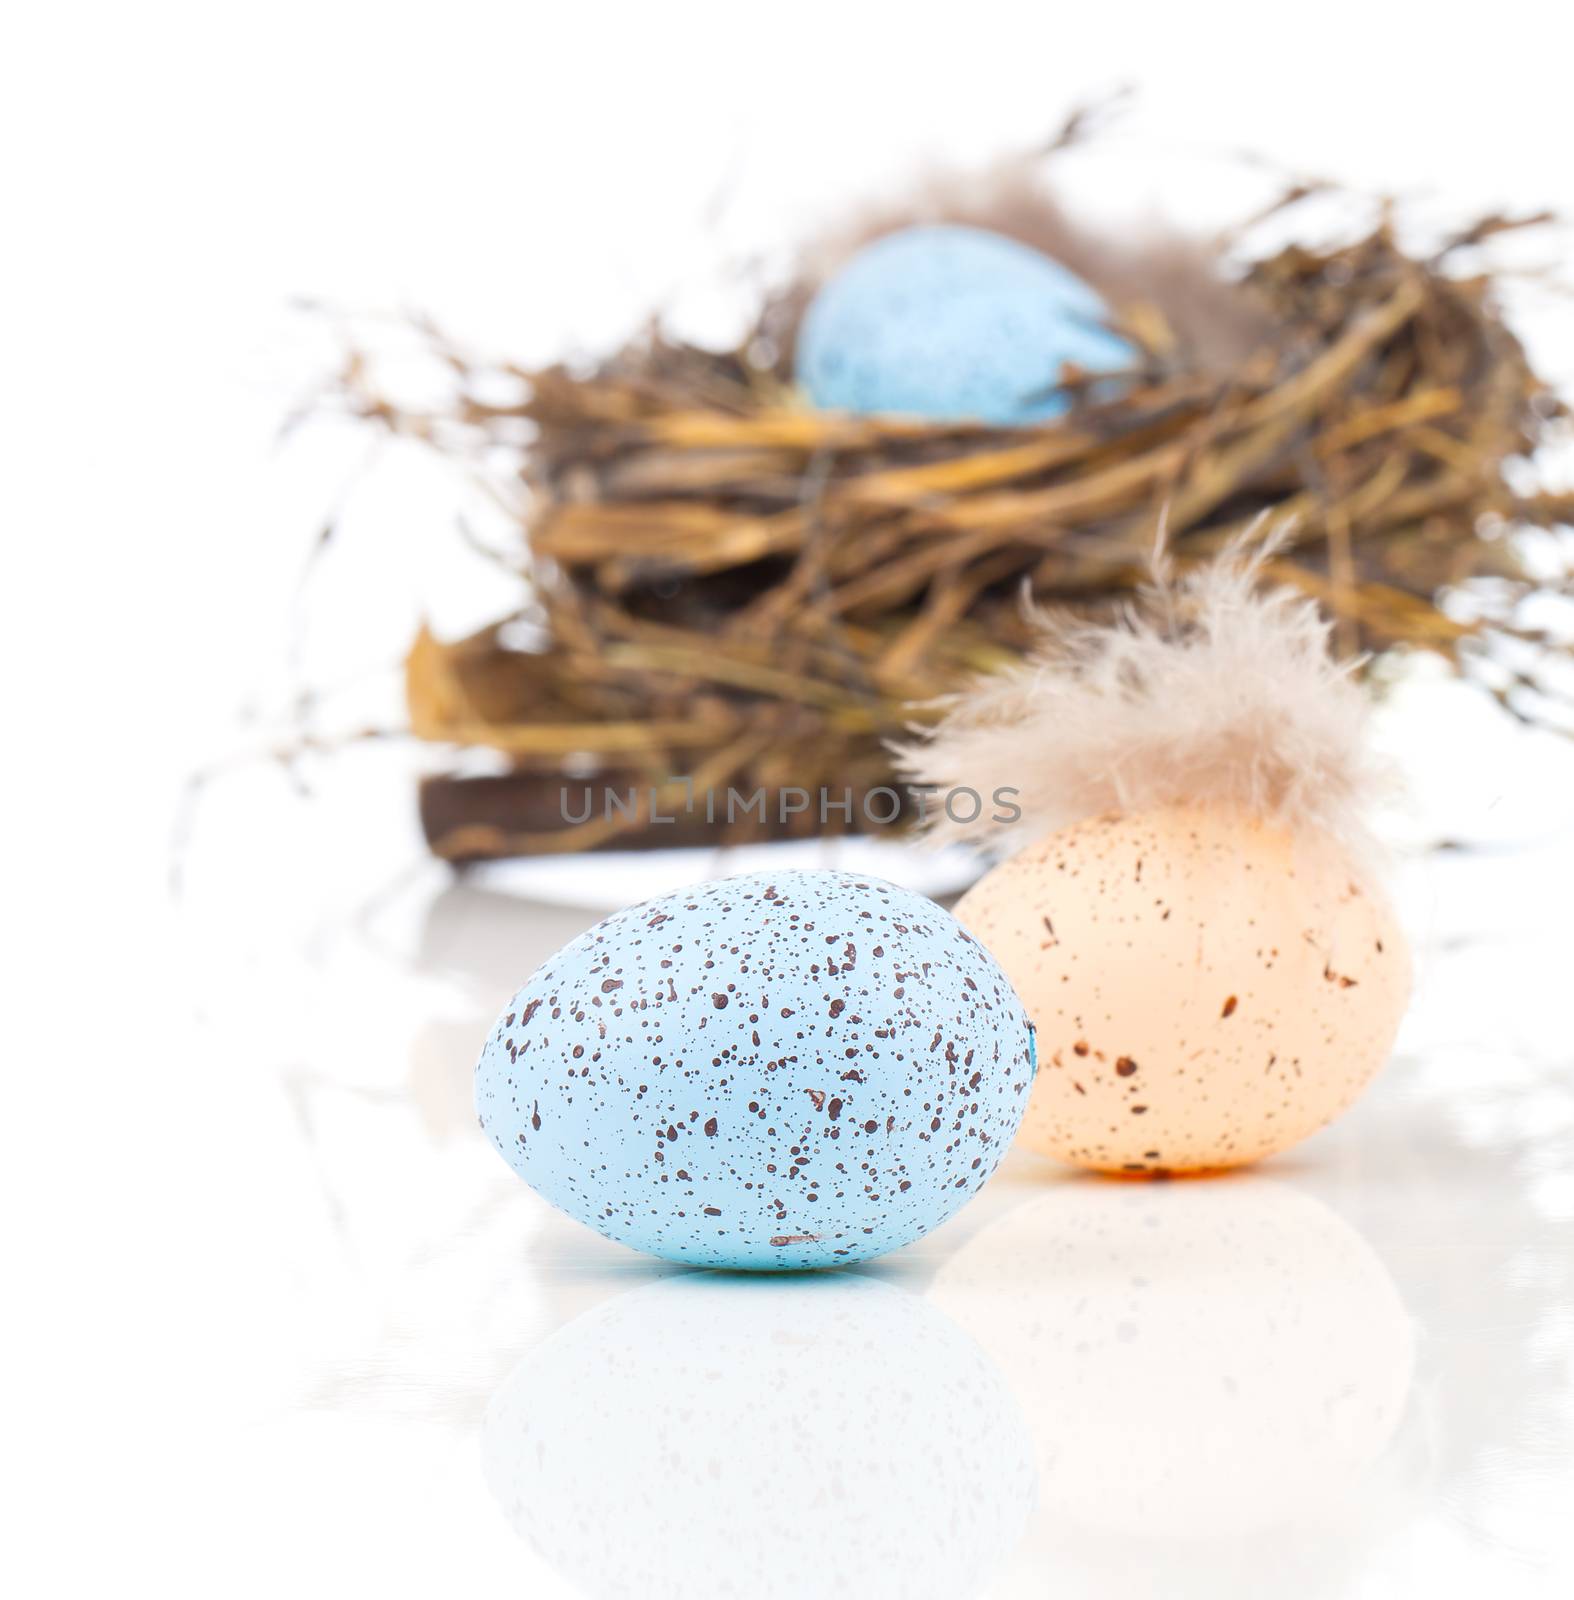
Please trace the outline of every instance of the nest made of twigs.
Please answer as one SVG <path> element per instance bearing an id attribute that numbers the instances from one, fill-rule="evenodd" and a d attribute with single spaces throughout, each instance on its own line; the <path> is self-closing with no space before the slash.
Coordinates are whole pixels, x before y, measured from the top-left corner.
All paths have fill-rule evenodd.
<path id="1" fill-rule="evenodd" d="M 1285 247 L 1230 274 L 1217 254 L 1168 240 L 1114 251 L 1080 234 L 1015 178 L 983 197 L 944 196 L 862 228 L 860 236 L 922 216 L 987 223 L 1047 248 L 1100 287 L 1143 359 L 1115 399 L 1066 375 L 1078 399 L 1064 418 L 1028 427 L 952 425 L 811 411 L 790 386 L 791 338 L 806 282 L 770 301 L 741 349 L 717 354 L 652 335 L 590 373 L 488 367 L 443 347 L 457 384 L 453 408 L 437 418 L 412 414 L 374 392 L 358 362 L 344 391 L 361 416 L 433 440 L 453 426 L 489 441 L 514 441 L 527 490 L 520 603 L 495 625 L 451 644 L 422 631 L 407 660 L 409 726 L 420 739 L 502 753 L 506 775 L 428 779 L 422 810 L 432 848 L 450 860 L 857 828 L 860 809 L 705 821 L 684 799 L 717 788 L 866 792 L 894 781 L 886 744 L 968 680 L 1018 658 L 1031 638 L 1022 600 L 1107 609 L 1142 582 L 1161 513 L 1177 566 L 1210 556 L 1265 512 L 1294 522 L 1288 546 L 1267 569 L 1327 607 L 1344 653 L 1435 650 L 1516 710 L 1520 679 L 1486 643 L 1516 635 L 1519 602 L 1537 587 L 1504 529 L 1566 521 L 1570 497 L 1515 492 L 1510 465 L 1536 448 L 1561 412 L 1500 315 L 1491 273 L 1463 271 L 1464 252 L 1513 224 L 1493 217 L 1424 255 L 1403 248 L 1388 218 L 1352 244 Z M 560 791 L 586 784 L 639 794 L 633 804 L 566 826 Z M 1491 599 L 1465 611 L 1445 598 L 1483 578 Z M 499 373 L 518 385 L 518 400 L 496 399 Z M 533 619 L 532 639 L 514 643 L 518 617 Z"/>

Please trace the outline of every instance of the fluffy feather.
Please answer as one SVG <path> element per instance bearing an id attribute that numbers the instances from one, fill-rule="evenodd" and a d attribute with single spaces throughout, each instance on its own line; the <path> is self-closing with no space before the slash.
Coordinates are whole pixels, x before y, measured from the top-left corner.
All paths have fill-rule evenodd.
<path id="1" fill-rule="evenodd" d="M 1251 547 L 1255 529 L 1210 563 L 1173 579 L 1161 551 L 1155 556 L 1153 578 L 1137 605 L 1111 623 L 1094 624 L 1051 614 L 1034 615 L 1042 638 L 1022 666 L 990 677 L 950 701 L 939 725 L 894 748 L 899 768 L 911 782 L 977 790 L 987 801 L 979 823 L 959 826 L 936 807 L 930 814 L 936 839 L 996 836 L 1011 846 L 1093 815 L 1179 805 L 1226 807 L 1339 840 L 1359 863 L 1374 860 L 1367 815 L 1392 782 L 1368 747 L 1368 698 L 1330 651 L 1331 625 L 1305 596 L 1288 587 L 1263 587 L 1263 570 L 1284 535 Z M 1012 825 L 992 824 L 987 797 L 1000 787 L 1018 790 L 1023 817 Z"/>

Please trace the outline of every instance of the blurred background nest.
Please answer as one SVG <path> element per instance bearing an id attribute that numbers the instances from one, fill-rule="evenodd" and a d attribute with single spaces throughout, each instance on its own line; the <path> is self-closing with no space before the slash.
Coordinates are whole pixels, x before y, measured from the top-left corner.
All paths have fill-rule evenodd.
<path id="1" fill-rule="evenodd" d="M 598 848 L 736 841 L 859 828 L 861 798 L 895 783 L 885 741 L 934 715 L 931 701 L 1020 656 L 1030 638 L 1022 601 L 1106 610 L 1143 582 L 1161 513 L 1178 567 L 1206 557 L 1266 512 L 1294 522 L 1293 542 L 1271 570 L 1324 605 L 1346 655 L 1434 651 L 1527 721 L 1567 720 L 1543 669 L 1568 644 L 1534 626 L 1524 601 L 1560 581 L 1531 570 L 1520 533 L 1566 523 L 1574 496 L 1536 491 L 1526 461 L 1565 416 L 1504 321 L 1481 246 L 1501 232 L 1547 220 L 1490 217 L 1423 252 L 1404 246 L 1389 214 L 1352 243 L 1286 245 L 1244 261 L 1232 253 L 1244 233 L 1203 244 L 1157 235 L 1118 245 L 1075 227 L 1022 164 L 964 186 L 942 186 L 805 251 L 796 280 L 766 301 L 740 348 L 716 353 L 650 333 L 591 371 L 480 362 L 426 331 L 453 376 L 452 402 L 439 413 L 405 408 L 381 392 L 361 354 L 348 358 L 338 399 L 366 422 L 452 450 L 481 444 L 513 461 L 526 488 L 516 602 L 491 626 L 452 642 L 422 630 L 406 661 L 409 728 L 422 741 L 494 752 L 505 771 L 435 774 L 422 783 L 422 822 L 432 850 L 453 862 Z M 792 385 L 794 337 L 810 294 L 860 242 L 929 219 L 982 225 L 1049 253 L 1099 289 L 1138 359 L 1118 388 L 1068 369 L 1069 412 L 1025 427 L 940 423 L 813 410 Z M 768 796 L 762 811 L 708 820 L 690 796 L 728 787 Z M 853 794 L 850 815 L 809 806 L 782 818 L 776 796 L 785 788 Z M 1297 185 L 1272 210 L 1280 220 L 1314 191 Z"/>

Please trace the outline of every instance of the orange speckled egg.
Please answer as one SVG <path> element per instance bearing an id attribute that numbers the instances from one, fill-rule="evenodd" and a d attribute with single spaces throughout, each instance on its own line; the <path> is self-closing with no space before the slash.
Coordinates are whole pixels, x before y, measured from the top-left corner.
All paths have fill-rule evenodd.
<path id="1" fill-rule="evenodd" d="M 1388 903 L 1357 879 L 1340 848 L 1242 816 L 1205 810 L 1169 809 L 1098 817 L 1045 837 L 991 871 L 956 906 L 956 916 L 987 945 L 1014 984 L 1037 1030 L 1038 1076 L 1018 1140 L 1029 1148 L 1085 1168 L 1128 1173 L 1216 1169 L 1245 1164 L 1295 1144 L 1348 1107 L 1386 1059 L 1409 997 L 1411 960 Z"/>

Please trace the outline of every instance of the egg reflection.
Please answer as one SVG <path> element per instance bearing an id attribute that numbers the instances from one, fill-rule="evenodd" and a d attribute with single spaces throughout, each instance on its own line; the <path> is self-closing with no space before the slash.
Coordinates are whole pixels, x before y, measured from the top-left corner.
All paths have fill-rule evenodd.
<path id="1" fill-rule="evenodd" d="M 1256 1177 L 1150 1186 L 1073 1181 L 1012 1211 L 971 1239 L 936 1275 L 930 1297 L 978 1340 L 1011 1382 L 1034 1433 L 1042 1509 L 1054 1520 L 1093 1533 L 1202 1540 L 1328 1520 L 1363 1492 L 1363 1479 L 1391 1442 L 1405 1408 L 1415 1356 L 1412 1324 L 1382 1265 L 1358 1234 L 1323 1205 L 1290 1186 Z"/>
<path id="2" fill-rule="evenodd" d="M 827 1273 L 790 1281 L 687 1273 L 631 1291 L 578 1317 L 522 1362 L 493 1397 L 482 1435 L 488 1483 L 518 1532 L 569 1579 L 593 1596 L 875 1595 L 951 1597 L 974 1594 L 1017 1544 L 1034 1501 L 1032 1443 L 1010 1390 L 980 1348 L 930 1303 L 872 1278 Z"/>

